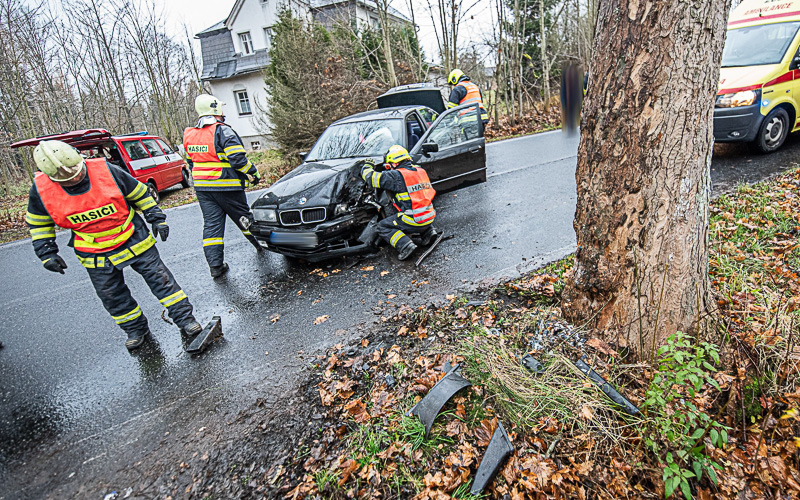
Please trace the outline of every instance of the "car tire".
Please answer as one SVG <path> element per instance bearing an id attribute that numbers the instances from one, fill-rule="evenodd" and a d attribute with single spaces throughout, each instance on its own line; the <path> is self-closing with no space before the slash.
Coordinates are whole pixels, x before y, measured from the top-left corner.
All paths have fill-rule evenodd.
<path id="1" fill-rule="evenodd" d="M 187 169 L 183 168 L 185 169 L 182 169 L 182 179 L 181 184 L 182 188 L 188 188 L 193 185 L 192 184 L 192 179 Z"/>
<path id="2" fill-rule="evenodd" d="M 769 113 L 764 120 L 759 128 L 754 144 L 756 149 L 762 153 L 770 153 L 776 150 L 782 146 L 791 128 L 789 121 L 789 116 L 786 110 L 782 108 L 776 108 Z"/>
<path id="3" fill-rule="evenodd" d="M 148 193 L 154 200 L 157 204 L 160 200 L 160 198 L 159 193 L 153 180 L 147 182 L 147 187 Z"/>

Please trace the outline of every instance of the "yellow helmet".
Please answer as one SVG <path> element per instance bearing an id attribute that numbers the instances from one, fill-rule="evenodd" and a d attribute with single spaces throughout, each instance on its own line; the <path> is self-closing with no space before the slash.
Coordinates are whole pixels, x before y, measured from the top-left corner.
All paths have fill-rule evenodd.
<path id="1" fill-rule="evenodd" d="M 452 85 L 456 85 L 458 82 L 460 78 L 464 76 L 464 73 L 459 69 L 455 69 L 450 72 L 450 73 L 448 77 L 448 82 Z"/>
<path id="2" fill-rule="evenodd" d="M 215 97 L 209 94 L 199 94 L 195 101 L 195 107 L 196 111 L 200 117 L 205 116 L 225 116 L 222 107 L 226 103 L 224 103 Z"/>
<path id="3" fill-rule="evenodd" d="M 412 160 L 407 150 L 403 147 L 399 145 L 394 145 L 389 148 L 384 158 L 384 164 L 397 164 L 405 160 Z"/>
<path id="4" fill-rule="evenodd" d="M 71 180 L 78 176 L 85 168 L 85 161 L 76 148 L 64 142 L 55 140 L 46 140 L 40 142 L 34 150 L 33 155 L 37 168 L 53 180 L 53 181 L 63 183 Z"/>

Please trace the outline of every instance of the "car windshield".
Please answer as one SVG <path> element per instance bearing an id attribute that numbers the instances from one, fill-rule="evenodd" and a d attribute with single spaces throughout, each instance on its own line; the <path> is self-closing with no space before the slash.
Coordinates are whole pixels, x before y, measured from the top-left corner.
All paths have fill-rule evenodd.
<path id="1" fill-rule="evenodd" d="M 393 144 L 402 144 L 403 121 L 398 119 L 388 119 L 384 120 L 363 121 L 339 124 L 328 127 L 306 157 L 306 161 L 315 161 L 340 158 L 376 156 L 382 156 Z"/>
<path id="2" fill-rule="evenodd" d="M 786 22 L 749 27 L 728 30 L 721 63 L 721 67 L 735 67 L 774 64 L 779 63 L 783 58 L 798 29 L 800 22 Z"/>

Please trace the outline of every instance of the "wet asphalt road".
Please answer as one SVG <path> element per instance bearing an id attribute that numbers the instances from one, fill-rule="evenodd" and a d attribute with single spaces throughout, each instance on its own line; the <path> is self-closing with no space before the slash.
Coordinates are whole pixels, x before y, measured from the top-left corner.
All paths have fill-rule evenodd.
<path id="1" fill-rule="evenodd" d="M 197 204 L 168 210 L 170 240 L 158 243 L 160 254 L 194 304 L 196 316 L 204 323 L 216 314 L 222 317 L 225 340 L 194 360 L 183 353 L 177 329 L 160 318 L 162 308 L 136 273 L 127 272 L 129 286 L 149 319 L 154 341 L 139 354 L 129 355 L 123 345 L 125 337 L 102 308 L 84 272 L 67 246 L 67 233 L 59 232 L 58 241 L 69 267 L 65 277 L 44 271 L 26 241 L 0 246 L 0 318 L 0 340 L 6 345 L 0 352 L 0 499 L 57 496 L 87 489 L 100 499 L 114 474 L 173 435 L 196 431 L 208 415 L 250 406 L 258 397 L 276 405 L 297 377 L 299 368 L 325 347 L 357 337 L 358 327 L 381 321 L 372 308 L 444 299 L 444 294 L 513 276 L 573 251 L 575 240 L 571 225 L 575 201 L 575 168 L 578 139 L 554 132 L 487 145 L 488 183 L 438 197 L 436 225 L 454 238 L 444 241 L 420 268 L 388 258 L 388 252 L 364 259 L 350 269 L 343 260 L 319 264 L 295 264 L 274 253 L 259 258 L 238 231 L 229 230 L 225 250 L 232 271 L 226 280 L 211 281 L 200 245 L 202 222 Z M 738 146 L 716 147 L 712 176 L 715 191 L 733 188 L 740 179 L 751 181 L 790 166 L 800 149 L 800 140 L 792 136 L 786 148 L 770 157 L 755 156 Z M 326 315 L 330 318 L 315 327 L 314 319 Z"/>

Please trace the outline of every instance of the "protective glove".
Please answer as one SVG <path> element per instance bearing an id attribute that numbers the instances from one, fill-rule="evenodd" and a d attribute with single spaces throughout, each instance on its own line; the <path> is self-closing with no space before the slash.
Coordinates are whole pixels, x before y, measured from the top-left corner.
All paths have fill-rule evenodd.
<path id="1" fill-rule="evenodd" d="M 252 176 L 253 178 L 250 184 L 254 186 L 260 183 L 261 179 L 260 173 L 256 172 L 257 173 Z"/>
<path id="2" fill-rule="evenodd" d="M 154 222 L 152 225 L 152 231 L 154 236 L 160 236 L 162 241 L 166 241 L 169 234 L 169 226 L 164 222 Z"/>
<path id="3" fill-rule="evenodd" d="M 48 270 L 52 272 L 57 272 L 61 274 L 65 274 L 63 270 L 67 268 L 65 261 L 56 253 L 54 256 L 50 258 L 43 261 L 43 266 Z"/>

